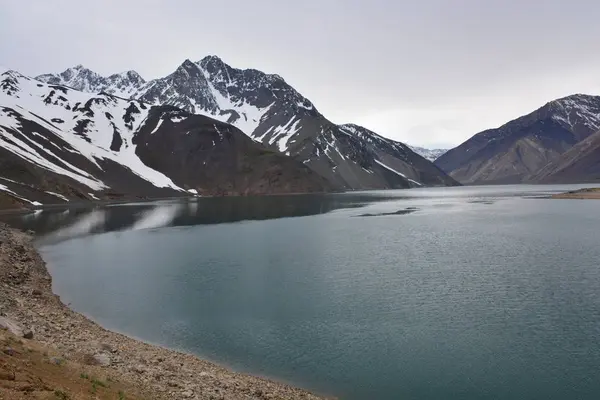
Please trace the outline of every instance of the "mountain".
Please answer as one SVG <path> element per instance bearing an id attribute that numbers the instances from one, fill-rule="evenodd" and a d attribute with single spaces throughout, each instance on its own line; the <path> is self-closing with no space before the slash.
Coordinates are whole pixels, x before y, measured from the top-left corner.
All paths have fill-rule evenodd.
<path id="1" fill-rule="evenodd" d="M 128 88 L 132 98 L 154 105 L 172 105 L 190 113 L 206 115 L 237 127 L 256 142 L 300 161 L 336 187 L 348 190 L 363 189 L 407 188 L 425 185 L 457 185 L 456 181 L 412 151 L 408 146 L 382 137 L 364 128 L 353 125 L 335 125 L 317 110 L 313 103 L 300 94 L 279 75 L 267 74 L 257 70 L 232 68 L 216 56 L 208 56 L 197 62 L 186 60 L 171 74 L 165 77 L 138 84 L 135 89 Z M 113 86 L 94 86 L 102 80 L 87 72 L 85 76 L 94 76 L 93 83 L 77 85 L 85 90 L 106 90 Z M 58 75 L 43 75 L 37 78 L 47 81 L 57 79 L 65 85 L 69 84 L 63 76 L 68 71 Z"/>
<path id="2" fill-rule="evenodd" d="M 527 179 L 534 182 L 551 183 L 588 182 L 600 182 L 600 130 L 575 145 L 555 160 Z"/>
<path id="3" fill-rule="evenodd" d="M 138 88 L 147 83 L 136 71 L 130 71 L 114 74 L 107 77 L 103 77 L 81 65 L 76 66 L 68 69 L 57 75 L 47 74 L 36 77 L 36 79 L 49 84 L 67 86 L 76 90 L 85 92 L 98 93 L 103 92 L 124 98 L 130 98 Z"/>
<path id="4" fill-rule="evenodd" d="M 411 150 L 425 158 L 430 161 L 433 162 L 442 155 L 448 151 L 448 149 L 430 149 L 419 147 L 413 146 L 409 146 Z"/>
<path id="5" fill-rule="evenodd" d="M 300 162 L 270 150 L 250 139 L 237 128 L 206 116 L 196 115 L 172 106 L 152 106 L 140 100 L 128 100 L 103 92 L 97 94 L 85 93 L 62 85 L 43 83 L 14 71 L 7 71 L 0 75 L 0 190 L 0 206 L 57 203 L 79 199 L 84 200 L 114 198 L 141 198 L 186 195 L 193 193 L 213 195 L 230 194 L 253 194 L 328 191 L 336 188 Z M 86 88 L 92 83 L 77 81 Z"/>
<path id="6" fill-rule="evenodd" d="M 435 161 L 436 165 L 462 183 L 469 184 L 477 184 L 535 182 L 539 181 L 539 171 L 560 159 L 562 155 L 600 129 L 600 97 L 578 94 L 549 102 L 534 112 L 514 120 L 496 129 L 487 130 L 477 134 L 459 146 L 444 154 Z M 581 176 L 571 176 L 571 181 L 578 181 Z"/>

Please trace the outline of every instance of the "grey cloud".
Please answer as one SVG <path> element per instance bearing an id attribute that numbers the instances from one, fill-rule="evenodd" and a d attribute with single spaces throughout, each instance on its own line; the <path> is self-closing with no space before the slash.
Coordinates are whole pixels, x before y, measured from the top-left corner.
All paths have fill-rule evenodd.
<path id="1" fill-rule="evenodd" d="M 530 111 L 548 100 L 575 92 L 600 93 L 600 81 L 595 77 L 600 65 L 600 53 L 596 51 L 600 28 L 595 19 L 600 13 L 600 3 L 592 0 L 558 1 L 509 0 L 499 1 L 461 0 L 387 1 L 331 0 L 295 2 L 277 0 L 187 1 L 121 1 L 81 2 L 62 0 L 4 2 L 0 16 L 0 64 L 31 74 L 60 71 L 79 62 L 103 74 L 134 68 L 148 79 L 167 74 L 186 58 L 197 60 L 208 54 L 216 54 L 234 66 L 255 68 L 279 74 L 315 103 L 322 112 L 336 121 L 364 123 L 385 135 L 419 145 L 457 144 L 478 131 Z M 436 112 L 455 109 L 451 124 Z"/>

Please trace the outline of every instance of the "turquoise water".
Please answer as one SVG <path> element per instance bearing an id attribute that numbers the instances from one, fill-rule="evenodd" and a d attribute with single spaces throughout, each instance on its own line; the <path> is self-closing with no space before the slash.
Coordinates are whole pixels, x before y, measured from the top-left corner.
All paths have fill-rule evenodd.
<path id="1" fill-rule="evenodd" d="M 354 399 L 600 399 L 600 201 L 548 200 L 545 195 L 568 188 L 557 186 L 502 186 L 494 187 L 426 189 L 332 195 L 186 201 L 40 213 L 20 222 L 45 234 L 39 245 L 54 278 L 54 290 L 72 307 L 110 328 L 153 342 L 188 351 L 239 370 L 280 380 L 325 394 Z M 409 208 L 409 213 L 376 216 Z"/>

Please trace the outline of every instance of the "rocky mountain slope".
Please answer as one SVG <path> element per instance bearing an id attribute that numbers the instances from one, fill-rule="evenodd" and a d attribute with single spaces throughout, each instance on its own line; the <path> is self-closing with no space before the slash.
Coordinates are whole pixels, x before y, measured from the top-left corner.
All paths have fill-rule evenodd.
<path id="1" fill-rule="evenodd" d="M 531 176 L 527 177 L 528 181 L 548 183 L 589 182 L 600 182 L 600 130 L 575 145 L 555 160 Z"/>
<path id="2" fill-rule="evenodd" d="M 430 149 L 419 147 L 413 146 L 409 146 L 411 150 L 425 158 L 430 161 L 433 162 L 438 158 L 448 151 L 448 149 Z"/>
<path id="3" fill-rule="evenodd" d="M 147 83 L 136 71 L 130 71 L 114 74 L 105 78 L 81 65 L 76 66 L 68 69 L 57 75 L 48 74 L 39 76 L 36 79 L 49 84 L 60 85 L 67 86 L 76 90 L 86 92 L 97 93 L 104 92 L 125 98 L 130 98 L 138 88 Z"/>
<path id="4" fill-rule="evenodd" d="M 577 94 L 550 102 L 534 112 L 507 123 L 499 128 L 487 130 L 477 134 L 459 146 L 449 151 L 436 160 L 435 164 L 460 182 L 468 184 L 483 183 L 487 184 L 498 183 L 536 182 L 547 177 L 539 171 L 560 159 L 562 155 L 600 129 L 600 97 Z M 579 181 L 584 177 L 579 173 L 570 175 L 568 181 Z M 571 157 L 578 157 L 571 153 Z"/>
<path id="5" fill-rule="evenodd" d="M 285 156 L 266 149 L 232 126 L 205 116 L 194 115 L 174 107 L 154 107 L 139 100 L 126 100 L 104 92 L 97 94 L 85 93 L 60 85 L 43 83 L 11 70 L 0 74 L 0 193 L 0 205 L 5 207 L 57 203 L 73 200 L 134 197 L 139 198 L 195 194 L 223 194 L 280 193 L 330 190 L 335 187 L 301 163 Z"/>
<path id="6" fill-rule="evenodd" d="M 202 114 L 236 126 L 254 140 L 275 151 L 288 155 L 304 164 L 337 187 L 344 189 L 372 189 L 417 187 L 423 185 L 456 185 L 455 181 L 403 144 L 382 137 L 364 128 L 353 125 L 336 125 L 323 116 L 309 100 L 305 98 L 279 76 L 252 69 L 234 69 L 215 56 L 209 56 L 197 62 L 186 60 L 171 75 L 146 82 L 129 81 L 130 85 L 120 91 L 131 94 L 132 98 L 156 105 L 171 105 L 195 114 Z M 114 85 L 109 78 L 104 78 L 84 68 L 75 67 L 58 75 L 42 75 L 37 78 L 49 82 L 59 82 L 66 85 L 75 81 L 82 90 L 95 90 L 114 91 Z M 89 80 L 90 76 L 94 77 L 93 83 L 81 83 Z M 75 77 L 68 71 L 80 71 Z M 106 86 L 96 85 L 106 81 Z"/>

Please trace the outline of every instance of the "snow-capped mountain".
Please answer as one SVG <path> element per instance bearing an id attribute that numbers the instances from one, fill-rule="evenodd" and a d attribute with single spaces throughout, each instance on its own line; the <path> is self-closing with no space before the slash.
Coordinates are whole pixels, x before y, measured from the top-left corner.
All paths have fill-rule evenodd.
<path id="1" fill-rule="evenodd" d="M 463 183 L 505 183 L 538 182 L 544 174 L 540 175 L 540 171 L 560 159 L 562 155 L 600 129 L 600 96 L 577 94 L 552 101 L 532 113 L 511 121 L 496 129 L 487 130 L 475 135 L 459 146 L 447 152 L 436 160 L 435 164 Z M 569 175 L 572 182 L 577 182 L 576 175 Z"/>
<path id="2" fill-rule="evenodd" d="M 208 56 L 197 62 L 186 60 L 170 75 L 141 84 L 131 92 L 133 98 L 155 105 L 172 105 L 192 113 L 203 114 L 238 127 L 252 139 L 272 149 L 297 159 L 338 187 L 350 189 L 403 188 L 424 185 L 452 185 L 457 183 L 433 165 L 421 163 L 422 158 L 405 145 L 379 136 L 365 128 L 334 124 L 321 114 L 312 103 L 293 88 L 279 75 L 269 74 L 253 69 L 234 69 L 215 56 Z M 59 76 L 42 75 L 41 79 L 48 81 Z M 96 90 L 109 91 L 109 86 L 94 86 Z M 84 90 L 91 90 L 92 84 L 80 84 Z M 94 83 L 102 82 L 93 75 L 86 74 L 94 77 Z"/>
<path id="3" fill-rule="evenodd" d="M 0 74 L 0 191 L 22 204 L 55 203 L 77 198 L 84 199 L 119 197 L 142 197 L 183 195 L 189 193 L 212 194 L 233 194 L 314 191 L 328 191 L 334 187 L 301 163 L 285 156 L 269 152 L 232 126 L 204 116 L 195 115 L 172 106 L 154 107 L 140 100 L 126 100 L 104 92 L 99 94 L 86 93 L 61 85 L 43 83 L 14 71 L 8 71 Z M 79 81 L 85 87 L 90 87 L 90 82 Z"/>
<path id="4" fill-rule="evenodd" d="M 448 151 L 448 149 L 430 149 L 414 146 L 409 146 L 414 152 L 420 155 L 428 160 L 432 162 Z"/>
<path id="5" fill-rule="evenodd" d="M 119 73 L 104 77 L 80 65 L 76 66 L 68 69 L 61 73 L 56 75 L 51 74 L 39 75 L 36 79 L 49 84 L 61 85 L 69 87 L 79 91 L 94 93 L 98 93 L 103 92 L 127 99 L 131 98 L 136 91 L 147 82 L 135 71 L 130 71 Z"/>

